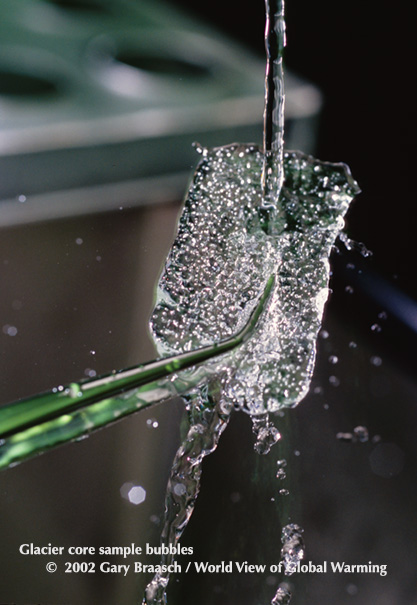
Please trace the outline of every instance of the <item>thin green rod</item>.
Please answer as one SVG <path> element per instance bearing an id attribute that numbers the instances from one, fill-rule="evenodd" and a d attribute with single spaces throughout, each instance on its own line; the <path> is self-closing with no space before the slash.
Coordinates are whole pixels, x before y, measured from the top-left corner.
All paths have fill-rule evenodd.
<path id="1" fill-rule="evenodd" d="M 162 359 L 95 379 L 68 385 L 24 400 L 9 404 L 0 409 L 0 468 L 5 468 L 13 462 L 63 442 L 72 440 L 118 419 L 123 416 L 158 402 L 186 392 L 202 381 L 207 372 L 195 371 L 185 379 L 178 377 L 173 380 L 171 375 L 177 372 L 194 366 L 228 352 L 245 342 L 251 335 L 264 308 L 274 283 L 274 275 L 267 281 L 264 291 L 244 328 L 236 335 L 222 342 L 176 356 Z M 5 452 L 10 450 L 10 445 L 15 453 L 11 455 Z"/>

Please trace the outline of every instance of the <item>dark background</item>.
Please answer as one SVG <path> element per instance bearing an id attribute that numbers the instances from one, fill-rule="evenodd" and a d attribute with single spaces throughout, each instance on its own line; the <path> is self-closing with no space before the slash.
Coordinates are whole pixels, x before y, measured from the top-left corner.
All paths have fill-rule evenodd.
<path id="1" fill-rule="evenodd" d="M 288 42 L 284 60 L 289 69 L 317 84 L 324 96 L 317 154 L 321 160 L 348 162 L 363 191 L 348 214 L 348 235 L 364 243 L 375 253 L 370 260 L 349 254 L 333 257 L 333 293 L 327 307 L 311 391 L 300 406 L 275 420 L 284 437 L 267 458 L 254 455 L 249 417 L 237 413 L 215 453 L 205 459 L 202 489 L 195 512 L 180 544 L 194 546 L 197 560 L 241 559 L 273 562 L 279 553 L 281 525 L 293 520 L 304 528 L 307 560 L 372 561 L 389 564 L 388 579 L 376 576 L 312 575 L 289 579 L 295 584 L 294 604 L 410 605 L 417 602 L 415 533 L 417 497 L 416 473 L 415 336 L 400 327 L 393 317 L 379 318 L 387 307 L 370 299 L 363 286 L 374 270 L 416 298 L 413 207 L 415 118 L 414 22 L 405 1 L 391 6 L 387 2 L 317 3 L 295 0 L 287 4 Z M 176 207 L 169 205 L 114 213 L 22 227 L 2 234 L 4 322 L 15 323 L 19 331 L 14 339 L 2 333 L 2 375 L 3 401 L 82 377 L 85 369 L 93 367 L 98 374 L 151 358 L 155 353 L 145 333 L 153 289 L 175 219 Z M 135 603 L 144 589 L 121 577 L 46 575 L 43 561 L 23 560 L 16 547 L 21 543 L 91 544 L 158 543 L 161 528 L 149 519 L 162 515 L 164 492 L 174 452 L 178 444 L 182 405 L 169 405 L 136 415 L 78 443 L 72 443 L 3 473 L 0 503 L 2 519 L 2 571 L 1 602 L 105 603 L 109 605 Z M 244 3 L 233 0 L 198 3 L 185 0 L 171 2 L 235 38 L 263 58 L 264 3 L 260 0 Z M 168 603 L 221 605 L 258 603 L 261 598 L 260 578 L 226 578 L 207 575 L 171 583 Z M 369 464 L 379 445 L 394 444 L 404 456 L 404 466 L 393 472 L 389 455 L 381 476 Z M 144 506 L 135 507 L 120 495 L 120 488 L 131 481 L 148 489 Z M 367 443 L 345 443 L 335 437 L 340 432 L 349 432 L 359 424 L 368 427 L 370 438 Z M 276 481 L 276 459 L 288 459 L 288 479 L 283 483 Z M 267 604 L 277 588 L 274 584 L 263 585 Z M 149 429 L 147 418 L 158 419 L 158 431 Z M 289 488 L 289 498 L 276 496 L 280 487 Z M 14 300 L 25 302 L 21 310 L 12 307 Z M 340 361 L 335 366 L 328 360 L 335 355 Z M 383 362 L 379 367 L 370 361 L 376 357 Z M 377 322 L 382 331 L 371 330 Z"/>
<path id="2" fill-rule="evenodd" d="M 368 0 L 355 0 L 348 2 L 294 0 L 286 2 L 287 42 L 284 60 L 287 67 L 318 85 L 324 96 L 317 155 L 322 160 L 347 162 L 363 192 L 349 212 L 348 227 L 350 236 L 364 243 L 373 253 L 372 265 L 390 279 L 396 280 L 399 287 L 416 298 L 417 290 L 414 267 L 415 261 L 415 145 L 416 141 L 415 28 L 409 3 Z M 198 15 L 252 48 L 258 55 L 263 56 L 264 4 L 261 0 L 244 3 L 238 0 L 216 0 L 206 3 L 196 3 L 189 0 L 177 0 L 177 4 Z"/>

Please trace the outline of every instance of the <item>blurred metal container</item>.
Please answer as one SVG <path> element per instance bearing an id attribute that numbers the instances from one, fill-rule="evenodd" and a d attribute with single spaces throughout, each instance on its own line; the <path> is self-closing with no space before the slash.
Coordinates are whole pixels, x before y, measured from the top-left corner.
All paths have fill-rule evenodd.
<path id="1" fill-rule="evenodd" d="M 263 85 L 264 64 L 244 49 L 169 5 L 141 0 L 13 0 L 3 0 L 0 7 L 0 175 L 1 225 L 9 225 L 115 209 L 121 204 L 130 206 L 181 199 L 192 167 L 197 163 L 191 144 L 195 139 L 207 146 L 216 146 L 237 141 L 260 142 L 262 137 Z M 321 105 L 320 94 L 314 86 L 286 73 L 286 147 L 313 151 L 316 121 Z"/>

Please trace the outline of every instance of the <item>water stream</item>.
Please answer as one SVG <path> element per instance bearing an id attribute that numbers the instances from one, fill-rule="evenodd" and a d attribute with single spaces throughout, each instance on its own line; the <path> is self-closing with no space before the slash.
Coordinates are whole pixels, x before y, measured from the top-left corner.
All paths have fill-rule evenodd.
<path id="1" fill-rule="evenodd" d="M 207 382 L 190 393 L 186 399 L 189 427 L 187 435 L 175 457 L 167 489 L 166 508 L 161 540 L 164 546 L 177 545 L 193 511 L 200 486 L 202 459 L 215 449 L 233 411 L 242 410 L 251 416 L 255 437 L 254 450 L 265 455 L 281 436 L 270 417 L 271 412 L 297 405 L 308 391 L 314 364 L 316 340 L 328 294 L 329 258 L 334 241 L 344 225 L 343 218 L 358 188 L 346 165 L 321 162 L 300 152 L 283 152 L 283 109 L 284 105 L 282 53 L 285 42 L 283 1 L 266 1 L 266 39 L 267 65 L 265 83 L 264 146 L 262 152 L 256 145 L 238 144 L 212 149 L 197 148 L 201 158 L 187 196 L 175 239 L 159 281 L 151 328 L 159 354 L 164 356 L 192 350 L 227 338 L 244 327 L 270 275 L 275 273 L 275 286 L 253 336 L 229 356 L 207 362 Z M 281 556 L 286 575 L 291 575 L 304 552 L 300 528 L 296 524 L 283 527 Z M 143 605 L 165 604 L 169 573 L 156 574 L 147 587 Z M 272 605 L 289 603 L 290 593 L 281 585 L 271 601 Z M 174 555 L 163 555 L 161 564 L 170 564 Z"/>

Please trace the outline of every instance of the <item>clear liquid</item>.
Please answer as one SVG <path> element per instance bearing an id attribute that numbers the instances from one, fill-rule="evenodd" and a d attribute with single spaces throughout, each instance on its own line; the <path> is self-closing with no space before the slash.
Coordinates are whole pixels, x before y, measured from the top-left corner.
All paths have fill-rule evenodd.
<path id="1" fill-rule="evenodd" d="M 266 11 L 265 42 L 266 59 L 264 125 L 263 134 L 263 149 L 264 157 L 263 161 L 262 178 L 263 206 L 276 205 L 284 180 L 283 160 L 284 146 L 284 101 L 285 103 L 283 68 L 283 52 L 286 42 L 285 33 L 284 0 L 265 0 Z"/>
<path id="2" fill-rule="evenodd" d="M 178 232 L 159 281 L 151 329 L 159 354 L 165 356 L 216 343 L 238 332 L 245 325 L 271 273 L 276 276 L 274 289 L 253 336 L 233 353 L 207 363 L 207 384 L 190 394 L 187 405 L 190 429 L 175 457 L 167 490 L 162 545 L 177 544 L 193 511 L 200 484 L 202 459 L 215 449 L 234 408 L 247 412 L 252 417 L 256 451 L 264 455 L 281 436 L 269 418 L 271 412 L 297 405 L 308 391 L 314 364 L 316 340 L 328 291 L 330 251 L 344 224 L 343 218 L 358 188 L 345 165 L 324 163 L 298 152 L 283 152 L 283 116 L 284 100 L 282 53 L 285 42 L 285 27 L 282 0 L 266 0 L 267 21 L 266 28 L 267 67 L 265 85 L 264 143 L 263 152 L 253 145 L 232 145 L 210 150 L 199 148 L 202 157 L 189 190 L 178 226 Z M 281 555 L 287 575 L 303 555 L 301 529 L 294 525 L 284 528 Z M 147 587 L 143 604 L 158 605 L 167 603 L 168 574 L 157 574 Z M 285 586 L 280 586 L 270 604 L 289 603 L 291 595 Z M 161 564 L 171 563 L 172 555 L 166 555 Z"/>

